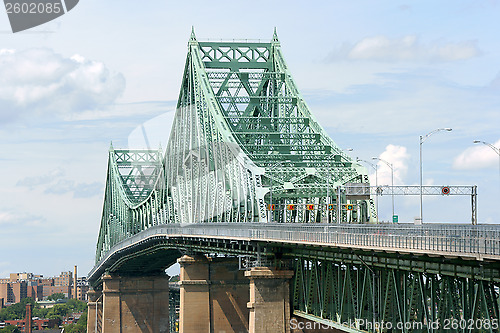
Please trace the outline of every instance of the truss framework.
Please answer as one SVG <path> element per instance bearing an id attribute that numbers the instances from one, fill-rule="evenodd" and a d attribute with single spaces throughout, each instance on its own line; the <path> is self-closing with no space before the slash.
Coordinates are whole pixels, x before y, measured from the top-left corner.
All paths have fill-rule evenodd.
<path id="1" fill-rule="evenodd" d="M 371 267 L 365 264 L 339 263 L 322 260 L 297 259 L 294 267 L 295 273 L 292 284 L 293 308 L 296 315 L 327 324 L 333 327 L 357 331 L 374 332 L 500 332 L 498 324 L 500 301 L 499 293 L 500 283 L 492 282 L 465 277 L 448 276 L 437 273 L 399 270 L 391 267 L 385 268 Z"/>
<path id="2" fill-rule="evenodd" d="M 199 42 L 193 32 L 188 44 L 188 53 L 175 116 L 168 144 L 164 156 L 159 151 L 110 149 L 105 197 L 96 257 L 96 261 L 116 243 L 154 225 L 167 223 L 258 222 L 376 222 L 376 212 L 372 201 L 367 198 L 349 199 L 336 188 L 347 183 L 369 183 L 366 170 L 342 151 L 329 137 L 313 116 L 299 92 L 284 60 L 276 33 L 270 42 Z M 269 211 L 265 207 L 271 203 L 283 208 L 290 204 L 300 205 L 313 204 L 318 205 L 355 203 L 356 210 L 352 212 L 338 212 L 298 210 L 291 214 L 281 209 Z"/>

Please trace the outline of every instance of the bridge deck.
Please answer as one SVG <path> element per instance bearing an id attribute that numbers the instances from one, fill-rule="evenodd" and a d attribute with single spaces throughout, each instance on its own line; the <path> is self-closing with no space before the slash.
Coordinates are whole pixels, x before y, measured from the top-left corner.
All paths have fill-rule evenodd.
<path id="1" fill-rule="evenodd" d="M 336 225 L 326 224 L 306 225 L 300 224 L 223 223 L 219 224 L 193 224 L 182 226 L 174 224 L 170 225 L 157 225 L 139 233 L 115 245 L 88 275 L 91 278 L 104 267 L 112 255 L 123 250 L 134 246 L 150 238 L 157 238 L 174 239 L 178 238 L 209 239 L 217 239 L 229 242 L 255 242 L 266 243 L 271 242 L 286 245 L 302 245 L 329 248 L 347 249 L 391 253 L 398 253 L 419 256 L 438 256 L 448 258 L 459 258 L 463 260 L 480 261 L 486 260 L 500 262 L 500 225 L 481 225 L 477 226 L 465 225 L 431 225 L 417 226 L 400 224 L 396 225 Z"/>

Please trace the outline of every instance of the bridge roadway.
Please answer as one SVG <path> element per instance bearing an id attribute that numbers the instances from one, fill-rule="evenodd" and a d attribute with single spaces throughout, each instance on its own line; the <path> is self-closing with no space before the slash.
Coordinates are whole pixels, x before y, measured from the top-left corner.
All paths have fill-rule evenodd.
<path id="1" fill-rule="evenodd" d="M 284 257 L 295 258 L 301 253 L 308 253 L 309 257 L 315 253 L 319 257 L 334 257 L 344 260 L 351 256 L 351 261 L 359 261 L 381 266 L 395 264 L 400 268 L 413 270 L 437 272 L 459 276 L 472 276 L 500 282 L 500 276 L 484 275 L 486 266 L 500 264 L 500 225 L 471 225 L 429 224 L 421 226 L 415 226 L 411 224 L 363 225 L 301 224 L 223 223 L 213 224 L 190 224 L 182 226 L 177 224 L 157 225 L 136 234 L 113 246 L 88 275 L 89 280 L 95 284 L 105 271 L 120 273 L 162 269 L 174 263 L 181 253 L 201 252 L 228 255 L 249 256 L 276 259 L 274 253 L 280 253 L 280 259 Z M 463 262 L 458 266 L 444 264 L 456 260 Z M 474 272 L 480 268 L 482 273 Z M 148 262 L 147 255 L 152 258 Z"/>

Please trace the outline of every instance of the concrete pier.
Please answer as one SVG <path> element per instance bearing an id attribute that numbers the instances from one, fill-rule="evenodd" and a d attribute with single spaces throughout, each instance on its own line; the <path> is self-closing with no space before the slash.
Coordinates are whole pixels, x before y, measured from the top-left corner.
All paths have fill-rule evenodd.
<path id="1" fill-rule="evenodd" d="M 248 333 L 248 313 L 246 306 L 249 299 L 249 282 L 238 268 L 238 261 L 234 258 L 209 258 L 200 254 L 193 256 L 184 256 L 178 260 L 181 267 L 180 282 L 180 312 L 179 321 L 180 332 L 187 333 L 198 333 L 203 332 L 212 333 Z"/>
<path id="2" fill-rule="evenodd" d="M 290 333 L 290 300 L 289 281 L 293 276 L 293 271 L 285 270 L 276 270 L 266 267 L 256 267 L 244 273 L 250 280 L 250 300 L 248 304 L 249 311 L 249 333 Z"/>
<path id="3" fill-rule="evenodd" d="M 125 277 L 106 275 L 103 278 L 102 301 L 100 302 L 96 301 L 89 303 L 89 315 L 88 332 L 122 333 L 127 332 L 169 333 L 169 303 L 168 276 L 164 275 L 140 277 Z M 102 304 L 102 330 L 99 326 L 99 320 L 91 320 L 96 317 L 96 313 L 101 302 Z M 97 295 L 91 295 L 94 299 Z"/>

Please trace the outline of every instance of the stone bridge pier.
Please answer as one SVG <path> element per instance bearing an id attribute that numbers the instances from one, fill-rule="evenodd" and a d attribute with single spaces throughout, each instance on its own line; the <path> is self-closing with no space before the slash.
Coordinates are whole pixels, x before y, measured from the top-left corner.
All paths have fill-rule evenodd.
<path id="1" fill-rule="evenodd" d="M 293 271 L 279 271 L 266 267 L 258 267 L 246 272 L 239 270 L 238 260 L 234 258 L 211 258 L 201 255 L 184 256 L 178 260 L 181 268 L 180 277 L 180 312 L 179 316 L 180 332 L 185 333 L 198 333 L 202 332 L 213 333 L 290 333 L 290 319 L 289 280 L 293 275 Z"/>
<path id="2" fill-rule="evenodd" d="M 136 332 L 169 333 L 169 276 L 165 275 L 129 277 L 107 275 L 103 276 L 103 284 L 102 291 L 98 292 L 94 291 L 89 294 L 87 328 L 87 333 L 113 333 Z"/>
<path id="3" fill-rule="evenodd" d="M 180 265 L 180 290 L 179 333 L 290 333 L 290 293 L 289 282 L 294 272 L 286 270 L 278 270 L 268 267 L 257 267 L 247 271 L 239 270 L 238 258 L 215 257 L 211 258 L 203 255 L 185 255 L 177 260 Z M 154 333 L 169 333 L 169 302 L 168 275 L 129 277 L 104 275 L 102 291 L 89 293 L 87 333 L 123 333 L 127 332 Z"/>

